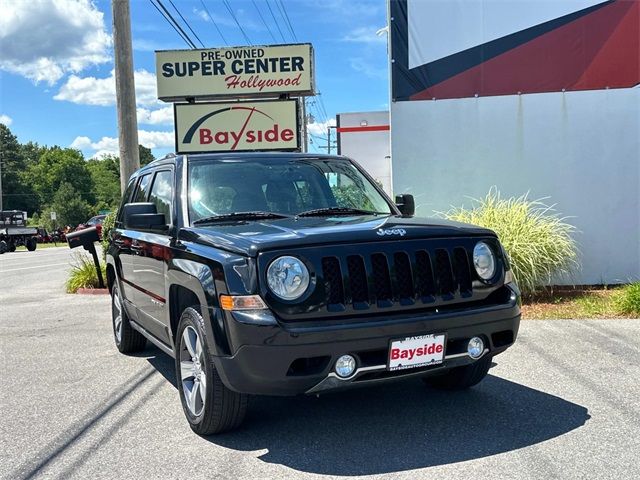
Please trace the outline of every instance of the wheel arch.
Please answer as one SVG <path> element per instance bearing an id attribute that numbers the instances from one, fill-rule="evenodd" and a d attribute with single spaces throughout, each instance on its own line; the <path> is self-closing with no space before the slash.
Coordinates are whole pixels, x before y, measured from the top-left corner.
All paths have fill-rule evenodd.
<path id="1" fill-rule="evenodd" d="M 182 259 L 178 260 L 174 259 L 168 271 L 167 294 L 167 318 L 173 344 L 175 345 L 177 329 L 182 312 L 187 308 L 194 307 L 203 318 L 205 323 L 204 327 L 206 335 L 212 340 L 208 342 L 211 355 L 230 355 L 230 349 L 223 314 L 218 305 L 217 290 L 210 267 L 204 264 L 191 260 Z"/>

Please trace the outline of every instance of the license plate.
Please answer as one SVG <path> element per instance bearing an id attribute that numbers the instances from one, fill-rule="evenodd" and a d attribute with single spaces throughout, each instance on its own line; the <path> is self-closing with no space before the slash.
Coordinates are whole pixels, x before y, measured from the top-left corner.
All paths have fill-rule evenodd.
<path id="1" fill-rule="evenodd" d="M 404 339 L 391 341 L 389 352 L 388 370 L 393 371 L 427 366 L 439 364 L 443 362 L 445 350 L 445 334 L 432 334 L 419 336 L 409 337 Z"/>

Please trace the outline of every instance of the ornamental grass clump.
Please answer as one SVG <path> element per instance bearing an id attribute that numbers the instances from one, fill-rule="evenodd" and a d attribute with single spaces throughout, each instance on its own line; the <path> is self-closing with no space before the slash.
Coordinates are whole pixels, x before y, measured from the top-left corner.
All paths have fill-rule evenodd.
<path id="1" fill-rule="evenodd" d="M 69 277 L 66 283 L 66 289 L 67 293 L 76 293 L 81 288 L 99 288 L 99 282 L 93 259 L 87 255 L 79 254 L 75 254 L 72 265 L 72 269 Z M 106 279 L 106 269 L 103 261 L 100 265 L 102 272 L 103 279 Z"/>
<path id="2" fill-rule="evenodd" d="M 618 293 L 615 300 L 615 306 L 616 310 L 619 314 L 631 316 L 637 318 L 640 314 L 640 282 L 637 282 L 624 286 Z"/>
<path id="3" fill-rule="evenodd" d="M 537 288 L 547 285 L 556 278 L 569 276 L 578 267 L 576 243 L 571 236 L 576 230 L 550 206 L 539 200 L 533 201 L 529 200 L 526 195 L 516 198 L 501 199 L 500 193 L 496 188 L 492 188 L 485 198 L 472 200 L 471 209 L 455 208 L 443 214 L 448 219 L 488 228 L 496 232 L 509 257 L 512 270 L 520 288 L 525 295 L 531 295 Z"/>

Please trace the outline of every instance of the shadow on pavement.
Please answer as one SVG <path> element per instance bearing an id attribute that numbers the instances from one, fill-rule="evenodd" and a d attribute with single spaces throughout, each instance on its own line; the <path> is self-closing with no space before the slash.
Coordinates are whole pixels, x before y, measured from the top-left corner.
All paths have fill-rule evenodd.
<path id="1" fill-rule="evenodd" d="M 212 443 L 241 451 L 269 450 L 260 459 L 268 463 L 281 464 L 299 471 L 331 475 L 368 475 L 402 471 L 465 461 L 511 451 L 558 437 L 584 425 L 590 417 L 586 408 L 546 393 L 490 375 L 479 385 L 465 392 L 444 392 L 428 389 L 419 379 L 317 397 L 252 397 L 244 426 L 238 431 L 206 438 Z M 175 386 L 173 360 L 159 352 L 149 362 Z"/>

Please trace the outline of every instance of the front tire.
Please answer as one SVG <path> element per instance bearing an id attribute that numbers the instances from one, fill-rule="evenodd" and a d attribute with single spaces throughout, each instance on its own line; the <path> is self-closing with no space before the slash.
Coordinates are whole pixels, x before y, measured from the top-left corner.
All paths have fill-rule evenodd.
<path id="1" fill-rule="evenodd" d="M 204 320 L 198 311 L 192 308 L 187 308 L 182 314 L 179 323 L 175 342 L 177 351 L 175 357 L 178 390 L 185 415 L 193 431 L 200 435 L 211 435 L 235 429 L 243 422 L 247 410 L 248 396 L 228 389 L 223 383 L 208 355 L 209 347 L 209 342 L 204 329 Z"/>
<path id="2" fill-rule="evenodd" d="M 130 324 L 129 319 L 123 305 L 122 300 L 117 283 L 114 283 L 111 293 L 112 301 L 112 323 L 115 343 L 118 350 L 122 353 L 133 353 L 141 351 L 146 347 L 146 338 L 140 333 L 132 328 Z"/>
<path id="3" fill-rule="evenodd" d="M 36 238 L 32 237 L 26 240 L 25 245 L 28 251 L 35 251 L 37 247 L 37 243 Z"/>
<path id="4" fill-rule="evenodd" d="M 477 384 L 485 378 L 490 368 L 492 360 L 492 355 L 486 355 L 472 364 L 454 368 L 440 375 L 423 378 L 424 383 L 433 388 L 448 390 L 461 390 L 469 388 Z"/>

